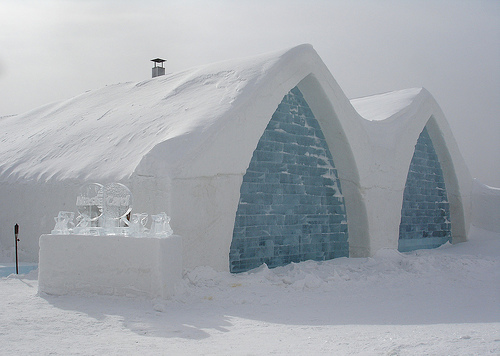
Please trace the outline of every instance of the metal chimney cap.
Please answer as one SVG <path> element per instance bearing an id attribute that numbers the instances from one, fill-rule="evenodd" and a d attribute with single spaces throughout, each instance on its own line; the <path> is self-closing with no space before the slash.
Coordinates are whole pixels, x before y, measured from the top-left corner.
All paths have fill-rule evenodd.
<path id="1" fill-rule="evenodd" d="M 156 58 L 151 60 L 152 61 L 155 63 L 154 66 L 155 68 L 158 67 L 156 66 L 161 64 L 161 68 L 163 68 L 163 64 L 166 60 L 160 58 Z"/>

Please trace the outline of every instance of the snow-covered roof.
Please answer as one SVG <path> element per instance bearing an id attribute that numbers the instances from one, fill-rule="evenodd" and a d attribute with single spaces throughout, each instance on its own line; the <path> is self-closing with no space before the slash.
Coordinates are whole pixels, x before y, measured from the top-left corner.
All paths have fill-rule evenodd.
<path id="1" fill-rule="evenodd" d="M 422 90 L 422 88 L 411 88 L 402 90 L 353 99 L 349 100 L 358 113 L 365 119 L 371 121 L 382 121 L 401 111 L 412 103 L 414 99 Z"/>
<path id="2" fill-rule="evenodd" d="M 282 51 L 247 59 L 221 62 L 135 83 L 118 84 L 87 92 L 65 101 L 47 105 L 20 115 L 1 119 L 2 130 L 0 137 L 1 176 L 34 179 L 64 178 L 111 177 L 118 179 L 131 174 L 144 156 L 158 143 L 195 132 L 202 132 L 212 125 L 236 103 L 238 97 L 242 96 L 288 51 Z M 181 149 L 174 154 L 183 153 Z"/>
<path id="3" fill-rule="evenodd" d="M 135 83 L 122 83 L 87 92 L 65 101 L 44 106 L 20 115 L 0 118 L 0 180 L 47 180 L 51 179 L 102 180 L 120 180 L 131 176 L 141 164 L 148 167 L 157 163 L 145 162 L 144 157 L 153 156 L 159 152 L 167 171 L 189 153 L 198 148 L 235 117 L 241 105 L 249 102 L 249 98 L 258 103 L 258 92 L 272 77 L 274 87 L 281 88 L 284 82 L 301 71 L 328 78 L 322 79 L 326 86 L 334 87 L 334 80 L 311 45 L 301 45 L 293 48 L 244 59 L 226 61 L 199 67 Z M 361 116 L 368 120 L 383 120 L 404 109 L 420 93 L 420 89 L 410 89 L 350 101 Z M 357 121 L 356 114 L 339 88 L 335 97 L 347 111 Z"/>

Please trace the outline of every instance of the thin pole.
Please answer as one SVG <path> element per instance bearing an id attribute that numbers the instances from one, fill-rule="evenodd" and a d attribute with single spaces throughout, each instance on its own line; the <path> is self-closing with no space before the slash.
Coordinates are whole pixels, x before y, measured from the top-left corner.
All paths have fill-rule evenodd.
<path id="1" fill-rule="evenodd" d="M 18 274 L 18 241 L 20 241 L 18 238 L 19 229 L 19 225 L 16 223 L 14 227 L 15 237 L 15 248 L 16 266 L 16 274 Z"/>

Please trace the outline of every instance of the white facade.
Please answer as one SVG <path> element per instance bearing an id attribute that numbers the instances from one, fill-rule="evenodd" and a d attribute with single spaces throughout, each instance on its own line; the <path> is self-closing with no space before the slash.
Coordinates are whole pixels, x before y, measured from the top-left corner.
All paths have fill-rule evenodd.
<path id="1" fill-rule="evenodd" d="M 0 248 L 9 251 L 13 225 L 19 223 L 23 259 L 37 261 L 39 236 L 53 229 L 53 218 L 59 210 L 73 210 L 79 185 L 89 182 L 121 182 L 130 188 L 134 197 L 134 212 L 168 212 L 175 234 L 182 236 L 184 269 L 204 265 L 220 270 L 229 270 L 229 252 L 242 181 L 254 151 L 272 115 L 285 95 L 294 87 L 300 89 L 320 125 L 332 154 L 342 187 L 348 220 L 350 257 L 369 256 L 384 248 L 397 249 L 403 192 L 418 135 L 427 127 L 443 170 L 450 206 L 453 242 L 466 241 L 470 218 L 472 180 L 445 118 L 437 103 L 425 89 L 413 89 L 349 101 L 323 62 L 310 45 L 302 45 L 292 49 L 247 59 L 223 62 L 137 83 L 120 84 L 84 94 L 62 103 L 52 104 L 22 115 L 1 119 L 6 131 L 0 135 L 0 198 L 3 202 L 0 217 Z"/>

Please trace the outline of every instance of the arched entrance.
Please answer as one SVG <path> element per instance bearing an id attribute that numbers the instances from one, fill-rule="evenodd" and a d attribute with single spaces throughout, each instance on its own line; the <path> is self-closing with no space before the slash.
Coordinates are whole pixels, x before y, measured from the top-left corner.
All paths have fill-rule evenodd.
<path id="1" fill-rule="evenodd" d="M 325 260 L 349 255 L 347 220 L 343 195 L 330 151 L 320 126 L 299 89 L 295 86 L 282 100 L 259 141 L 243 180 L 230 250 L 230 272 L 242 272 L 259 266 L 264 263 L 271 267 L 307 260 Z"/>
<path id="2" fill-rule="evenodd" d="M 410 165 L 403 195 L 403 201 L 399 231 L 398 251 L 404 252 L 419 249 L 438 247 L 447 241 L 451 241 L 452 233 L 451 228 L 450 209 L 443 171 L 435 149 L 426 127 L 425 126 L 417 141 Z"/>

